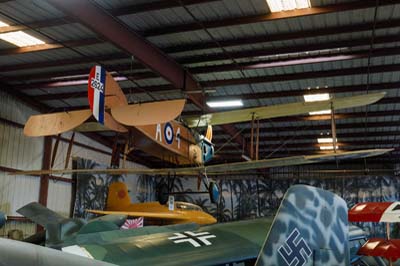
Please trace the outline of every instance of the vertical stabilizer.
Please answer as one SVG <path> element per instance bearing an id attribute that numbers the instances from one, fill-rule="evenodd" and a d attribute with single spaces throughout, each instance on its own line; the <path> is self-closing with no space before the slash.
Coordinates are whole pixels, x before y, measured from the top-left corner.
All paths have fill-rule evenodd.
<path id="1" fill-rule="evenodd" d="M 287 266 L 322 265 L 349 265 L 348 229 L 347 214 L 347 206 L 344 200 L 338 196 L 328 191 L 309 186 L 301 185 L 294 185 L 286 193 L 256 263 L 257 266 L 272 265 Z"/>
<path id="2" fill-rule="evenodd" d="M 125 183 L 119 182 L 114 182 L 109 186 L 106 209 L 112 211 L 122 210 L 127 206 L 131 205 L 131 201 L 128 192 L 129 192 L 127 187 Z"/>
<path id="3" fill-rule="evenodd" d="M 106 72 L 104 68 L 100 66 L 94 66 L 91 70 L 89 75 L 88 82 L 88 97 L 90 108 L 94 117 L 95 117 L 98 122 L 104 125 L 105 100 L 106 78 Z"/>

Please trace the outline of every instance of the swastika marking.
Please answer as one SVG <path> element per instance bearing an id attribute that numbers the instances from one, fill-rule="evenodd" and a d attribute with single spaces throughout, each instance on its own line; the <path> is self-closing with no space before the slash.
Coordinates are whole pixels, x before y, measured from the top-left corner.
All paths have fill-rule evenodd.
<path id="1" fill-rule="evenodd" d="M 284 244 L 278 248 L 278 251 L 288 266 L 301 266 L 305 265 L 308 259 L 312 255 L 312 251 L 303 238 L 301 237 L 299 232 L 297 228 L 295 228 L 286 240 Z"/>

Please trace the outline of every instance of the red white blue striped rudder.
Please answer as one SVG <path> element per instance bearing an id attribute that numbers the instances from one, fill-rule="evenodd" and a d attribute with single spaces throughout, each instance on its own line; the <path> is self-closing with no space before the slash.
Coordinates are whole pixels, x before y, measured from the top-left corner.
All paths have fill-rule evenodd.
<path id="1" fill-rule="evenodd" d="M 94 117 L 95 117 L 98 122 L 104 125 L 105 100 L 106 76 L 106 72 L 104 68 L 100 66 L 94 66 L 91 70 L 89 75 L 88 82 L 88 97 L 90 108 Z"/>

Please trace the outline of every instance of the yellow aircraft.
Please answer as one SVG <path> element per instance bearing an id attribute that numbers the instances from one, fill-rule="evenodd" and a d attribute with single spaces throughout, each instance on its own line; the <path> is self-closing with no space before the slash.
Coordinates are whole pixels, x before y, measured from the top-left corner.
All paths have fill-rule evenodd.
<path id="1" fill-rule="evenodd" d="M 115 182 L 110 185 L 108 195 L 106 209 L 105 211 L 97 210 L 88 210 L 88 212 L 104 215 L 110 214 L 125 215 L 135 217 L 144 217 L 146 220 L 146 224 L 176 224 L 189 223 L 193 222 L 202 225 L 213 224 L 217 222 L 215 218 L 209 214 L 206 213 L 197 205 L 185 202 L 175 202 L 173 211 L 166 205 L 162 205 L 158 202 L 135 203 L 131 203 L 126 184 L 121 182 Z"/>

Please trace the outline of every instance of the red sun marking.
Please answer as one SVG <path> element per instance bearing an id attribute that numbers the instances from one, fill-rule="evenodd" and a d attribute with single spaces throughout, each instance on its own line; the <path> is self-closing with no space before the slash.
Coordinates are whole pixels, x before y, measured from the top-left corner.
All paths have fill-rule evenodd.
<path id="1" fill-rule="evenodd" d="M 122 199 L 123 198 L 126 196 L 126 192 L 123 190 L 119 190 L 118 193 L 118 197 Z"/>

